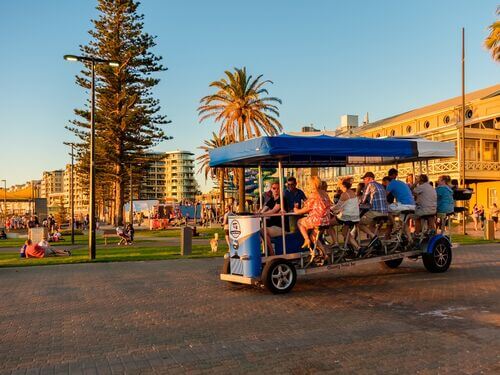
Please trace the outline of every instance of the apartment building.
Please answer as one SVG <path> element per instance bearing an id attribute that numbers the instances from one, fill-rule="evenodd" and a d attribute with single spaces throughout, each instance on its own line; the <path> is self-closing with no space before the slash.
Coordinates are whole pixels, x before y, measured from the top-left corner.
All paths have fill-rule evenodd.
<path id="1" fill-rule="evenodd" d="M 64 186 L 63 182 L 64 178 L 64 170 L 56 170 L 52 171 L 44 171 L 42 175 L 41 186 L 41 197 L 47 199 L 47 205 L 49 212 L 52 210 L 56 210 L 63 206 L 64 196 Z"/>
<path id="2" fill-rule="evenodd" d="M 188 151 L 182 151 L 179 150 L 162 153 L 157 153 L 151 154 L 154 160 L 149 166 L 139 192 L 140 199 L 156 199 L 167 202 L 178 203 L 189 201 L 194 201 L 196 190 L 196 182 L 194 176 L 194 154 Z"/>

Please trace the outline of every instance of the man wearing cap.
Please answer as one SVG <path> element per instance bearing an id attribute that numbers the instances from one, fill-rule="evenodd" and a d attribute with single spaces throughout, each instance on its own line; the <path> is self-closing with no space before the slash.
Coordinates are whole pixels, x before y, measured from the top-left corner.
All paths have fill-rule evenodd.
<path id="1" fill-rule="evenodd" d="M 371 240 L 368 246 L 369 247 L 378 241 L 378 236 L 375 235 L 370 227 L 373 224 L 374 218 L 381 216 L 388 216 L 388 207 L 385 188 L 381 184 L 375 181 L 375 175 L 371 172 L 366 172 L 362 178 L 362 180 L 365 184 L 366 187 L 360 205 L 364 205 L 369 204 L 370 208 L 360 219 L 359 229 L 368 234 Z"/>

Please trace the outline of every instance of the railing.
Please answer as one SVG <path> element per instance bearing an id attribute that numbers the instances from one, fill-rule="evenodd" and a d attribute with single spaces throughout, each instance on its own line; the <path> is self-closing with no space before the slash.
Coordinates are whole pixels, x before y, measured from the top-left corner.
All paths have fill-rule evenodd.
<path id="1" fill-rule="evenodd" d="M 457 174 L 460 172 L 458 160 L 434 160 L 428 162 L 427 167 L 425 162 L 419 163 L 415 163 L 415 170 L 411 164 L 405 164 L 397 166 L 400 178 L 414 173 L 419 174 L 424 173 L 430 176 L 438 176 L 444 174 Z M 474 176 L 474 172 L 500 172 L 500 162 L 472 161 L 466 161 L 465 166 L 466 170 L 466 174 L 473 178 Z M 385 167 L 375 167 L 371 168 L 367 167 L 357 167 L 352 175 L 357 182 L 365 172 L 369 170 L 375 174 L 377 181 L 385 177 L 390 166 Z M 497 178 L 498 174 L 493 173 L 491 177 Z"/>

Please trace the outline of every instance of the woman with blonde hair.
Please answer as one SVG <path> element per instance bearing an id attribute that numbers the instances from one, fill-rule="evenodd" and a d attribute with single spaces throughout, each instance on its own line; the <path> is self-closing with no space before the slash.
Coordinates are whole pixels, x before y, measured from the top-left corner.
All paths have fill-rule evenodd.
<path id="1" fill-rule="evenodd" d="M 311 246 L 311 242 L 307 231 L 316 227 L 329 224 L 330 219 L 329 215 L 329 211 L 332 204 L 328 194 L 322 188 L 322 182 L 320 178 L 316 176 L 311 176 L 309 180 L 309 191 L 308 198 L 305 202 L 303 208 L 294 207 L 294 213 L 299 215 L 308 214 L 307 216 L 298 220 L 297 224 L 301 233 L 304 238 L 304 243 L 301 248 L 307 248 Z"/>

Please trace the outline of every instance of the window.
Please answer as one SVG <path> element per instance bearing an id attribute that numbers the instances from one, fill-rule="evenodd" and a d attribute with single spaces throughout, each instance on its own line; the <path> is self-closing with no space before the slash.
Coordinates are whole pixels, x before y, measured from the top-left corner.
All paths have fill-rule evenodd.
<path id="1" fill-rule="evenodd" d="M 487 140 L 483 141 L 483 161 L 488 161 L 497 162 L 498 160 L 498 141 L 490 141 Z"/>
<path id="2" fill-rule="evenodd" d="M 444 123 L 447 124 L 450 122 L 450 117 L 451 116 L 447 115 L 443 118 Z"/>
<path id="3" fill-rule="evenodd" d="M 410 125 L 409 124 L 406 128 L 406 132 L 409 133 L 413 132 L 412 131 L 412 126 Z"/>
<path id="4" fill-rule="evenodd" d="M 469 109 L 467 110 L 465 115 L 467 119 L 468 119 L 472 118 L 473 114 L 473 113 L 472 109 Z"/>
<path id="5" fill-rule="evenodd" d="M 488 188 L 487 191 L 487 195 L 488 195 L 487 199 L 488 199 L 487 203 L 488 207 L 490 207 L 494 204 L 492 203 L 499 203 L 497 199 L 497 192 L 496 188 Z"/>
<path id="6" fill-rule="evenodd" d="M 429 121 L 425 121 L 424 126 L 425 129 L 428 129 L 430 126 L 430 122 Z"/>
<path id="7" fill-rule="evenodd" d="M 471 161 L 475 161 L 479 160 L 478 154 L 479 152 L 479 148 L 478 146 L 479 140 L 471 139 L 466 139 L 465 142 L 465 154 L 466 160 Z"/>
<path id="8" fill-rule="evenodd" d="M 394 137 L 396 133 L 395 130 L 391 130 L 390 133 L 391 138 L 393 135 Z"/>

